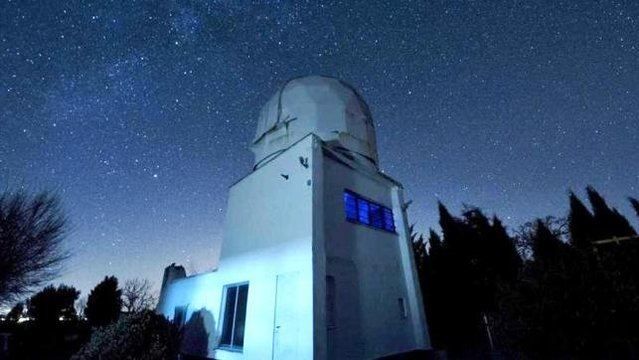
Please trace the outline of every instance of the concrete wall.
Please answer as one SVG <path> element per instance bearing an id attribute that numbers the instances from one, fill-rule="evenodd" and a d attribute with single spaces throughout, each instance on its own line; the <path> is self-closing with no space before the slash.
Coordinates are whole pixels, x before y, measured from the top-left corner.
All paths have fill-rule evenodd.
<path id="1" fill-rule="evenodd" d="M 327 154 L 317 136 L 308 136 L 234 185 L 230 190 L 224 241 L 218 271 L 173 281 L 164 292 L 160 311 L 172 320 L 177 307 L 186 309 L 186 319 L 197 331 L 186 330 L 185 348 L 190 354 L 220 359 L 272 359 L 273 352 L 277 275 L 297 272 L 301 279 L 297 289 L 286 295 L 294 298 L 298 311 L 296 341 L 299 349 L 295 359 L 366 359 L 428 346 L 421 300 L 412 262 L 405 215 L 401 208 L 401 192 L 396 183 L 379 174 L 347 167 Z M 217 349 L 221 328 L 220 319 L 224 285 L 248 282 L 249 287 L 243 352 L 234 352 Z M 393 209 L 397 233 L 391 233 L 345 221 L 342 195 L 345 188 Z M 334 324 L 327 324 L 326 281 L 328 275 L 334 280 Z M 401 316 L 399 298 L 404 299 L 408 316 Z"/>
<path id="2" fill-rule="evenodd" d="M 172 320 L 176 307 L 187 307 L 186 318 L 206 330 L 206 347 L 201 346 L 200 334 L 195 334 L 186 340 L 186 349 L 190 354 L 220 359 L 272 359 L 277 275 L 296 272 L 300 275 L 299 288 L 286 296 L 295 297 L 300 316 L 296 325 L 300 329 L 296 341 L 298 345 L 297 359 L 313 359 L 313 305 L 312 214 L 312 156 L 314 137 L 309 136 L 275 159 L 268 165 L 258 169 L 237 183 L 230 189 L 225 234 L 219 266 L 217 271 L 174 281 L 167 290 L 160 311 Z M 220 321 L 223 290 L 224 285 L 248 281 L 249 287 L 243 352 L 235 352 L 216 349 L 221 331 Z M 298 157 L 308 159 L 308 167 L 302 166 Z M 287 180 L 281 174 L 288 175 Z"/>
<path id="3" fill-rule="evenodd" d="M 335 278 L 336 326 L 328 329 L 329 359 L 355 359 L 370 358 L 414 349 L 427 347 L 425 324 L 421 307 L 421 296 L 416 300 L 411 277 L 407 278 L 405 271 L 410 270 L 411 266 L 406 251 L 402 251 L 402 245 L 406 246 L 406 222 L 399 202 L 393 199 L 397 185 L 383 176 L 352 169 L 330 157 L 325 157 L 323 169 L 324 233 L 327 258 L 326 275 Z M 351 223 L 345 220 L 343 197 L 343 189 L 349 189 L 371 200 L 393 209 L 397 233 L 391 233 L 363 225 Z M 403 316 L 400 310 L 400 297 L 406 305 L 407 317 Z"/>
<path id="4" fill-rule="evenodd" d="M 312 230 L 312 152 L 314 137 L 309 135 L 289 149 L 236 183 L 230 188 L 225 229 L 225 233 L 221 251 L 221 260 L 260 248 L 269 247 L 288 240 L 311 236 Z M 299 157 L 308 160 L 310 166 L 304 167 L 300 162 Z"/>
<path id="5" fill-rule="evenodd" d="M 309 239 L 299 239 L 229 260 L 218 271 L 178 280 L 171 284 L 163 307 L 160 311 L 172 320 L 176 307 L 187 307 L 186 318 L 188 325 L 190 320 L 196 330 L 189 330 L 187 324 L 187 337 L 184 350 L 188 353 L 222 360 L 231 359 L 270 359 L 272 351 L 276 280 L 277 274 L 299 271 L 302 278 L 310 279 L 312 275 L 305 254 L 309 254 Z M 241 353 L 216 349 L 221 331 L 220 323 L 223 285 L 248 282 L 249 288 L 243 350 Z M 309 315 L 300 318 L 300 323 L 308 329 L 300 333 L 300 359 L 312 359 L 312 285 L 310 281 L 302 281 L 298 293 L 289 295 L 299 298 L 300 313 Z M 206 336 L 206 347 L 202 346 L 201 334 L 199 320 L 203 323 Z"/>

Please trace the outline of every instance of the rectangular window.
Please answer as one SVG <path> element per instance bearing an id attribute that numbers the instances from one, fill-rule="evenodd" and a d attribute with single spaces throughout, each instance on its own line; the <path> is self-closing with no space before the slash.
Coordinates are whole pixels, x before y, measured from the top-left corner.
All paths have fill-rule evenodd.
<path id="1" fill-rule="evenodd" d="M 404 298 L 398 298 L 399 307 L 400 311 L 400 317 L 404 319 L 408 317 L 408 313 L 405 302 Z"/>
<path id="2" fill-rule="evenodd" d="M 220 339 L 220 346 L 224 348 L 229 348 L 233 350 L 240 350 L 243 348 L 248 292 L 248 284 L 239 284 L 237 285 L 229 285 L 225 287 L 225 293 L 223 305 L 222 332 Z"/>
<path id="3" fill-rule="evenodd" d="M 336 313 L 335 290 L 335 277 L 328 275 L 330 276 L 326 276 L 326 319 L 327 327 L 329 330 L 336 327 Z"/>
<path id="4" fill-rule="evenodd" d="M 370 219 L 370 224 L 374 227 L 379 229 L 384 228 L 383 214 L 381 206 L 377 204 L 371 203 L 370 206 L 370 213 L 369 211 Z"/>
<path id="5" fill-rule="evenodd" d="M 395 228 L 392 210 L 388 208 L 384 208 L 382 209 L 383 217 L 383 223 L 384 229 L 390 232 L 395 232 Z"/>
<path id="6" fill-rule="evenodd" d="M 344 204 L 346 216 L 347 220 L 352 221 L 357 221 L 358 217 L 357 199 L 355 195 L 349 192 L 344 192 L 343 196 L 344 200 Z"/>
<path id="7" fill-rule="evenodd" d="M 358 194 L 348 190 L 345 190 L 343 194 L 345 215 L 347 221 L 367 225 L 382 230 L 394 233 L 396 229 L 395 228 L 392 210 L 389 208 L 364 198 Z"/>
<path id="8" fill-rule="evenodd" d="M 359 198 L 358 201 L 358 220 L 360 223 L 368 225 L 370 223 L 369 220 L 369 212 L 370 204 L 367 200 Z"/>

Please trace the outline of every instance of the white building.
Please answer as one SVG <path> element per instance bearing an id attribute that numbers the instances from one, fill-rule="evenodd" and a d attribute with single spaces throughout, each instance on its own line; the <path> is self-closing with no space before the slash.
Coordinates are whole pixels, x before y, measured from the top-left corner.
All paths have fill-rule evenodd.
<path id="1" fill-rule="evenodd" d="M 166 268 L 158 311 L 176 322 L 185 324 L 184 353 L 218 359 L 368 359 L 430 347 L 420 291 L 414 265 L 401 184 L 379 171 L 374 125 L 367 104 L 352 87 L 337 79 L 313 76 L 294 79 L 286 83 L 263 107 L 251 148 L 255 155 L 255 166 L 248 175 L 230 187 L 224 237 L 218 269 L 212 272 L 186 277 L 182 267 L 173 265 Z"/>

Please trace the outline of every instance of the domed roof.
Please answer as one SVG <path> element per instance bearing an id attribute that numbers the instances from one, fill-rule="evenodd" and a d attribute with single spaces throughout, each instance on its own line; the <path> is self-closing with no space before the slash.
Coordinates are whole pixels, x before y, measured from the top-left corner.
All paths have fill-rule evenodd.
<path id="1" fill-rule="evenodd" d="M 276 155 L 312 132 L 336 150 L 349 152 L 356 160 L 377 166 L 378 159 L 374 126 L 368 106 L 353 87 L 338 79 L 321 76 L 309 76 L 291 79 L 281 87 L 262 108 L 258 121 L 257 132 L 252 145 L 256 167 L 264 160 Z"/>

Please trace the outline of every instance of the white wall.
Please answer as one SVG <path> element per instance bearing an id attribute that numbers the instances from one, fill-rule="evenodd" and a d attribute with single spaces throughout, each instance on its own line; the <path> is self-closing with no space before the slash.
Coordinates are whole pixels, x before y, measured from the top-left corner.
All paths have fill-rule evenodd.
<path id="1" fill-rule="evenodd" d="M 393 190 L 397 185 L 380 175 L 367 175 L 365 171 L 354 170 L 331 158 L 324 157 L 323 175 L 324 223 L 327 259 L 326 274 L 335 277 L 338 327 L 329 331 L 329 359 L 343 359 L 370 358 L 426 347 L 425 323 L 420 309 L 409 305 L 415 286 L 408 286 L 405 270 L 411 268 L 404 266 L 407 254 L 402 254 L 401 245 L 406 243 L 405 219 L 399 203 L 393 200 Z M 398 233 L 394 234 L 359 224 L 354 224 L 344 220 L 343 189 L 349 189 L 369 199 L 392 209 Z M 399 298 L 403 298 L 409 312 L 408 317 L 404 318 L 400 314 Z M 423 331 L 416 337 L 415 320 Z"/>
<path id="2" fill-rule="evenodd" d="M 176 281 L 170 286 L 161 312 L 171 319 L 177 306 L 188 306 L 187 321 L 195 311 L 205 310 L 207 332 L 211 335 L 206 356 L 222 360 L 229 359 L 271 359 L 277 275 L 297 271 L 301 278 L 300 287 L 295 293 L 285 294 L 296 298 L 301 316 L 299 320 L 299 359 L 313 359 L 313 347 L 312 222 L 312 153 L 314 138 L 310 135 L 269 163 L 238 182 L 230 189 L 225 234 L 219 266 L 217 271 Z M 223 285 L 247 281 L 249 287 L 243 351 L 240 353 L 216 349 L 221 330 L 220 319 Z M 309 159 L 309 167 L 305 168 L 299 162 L 299 156 Z M 289 175 L 289 179 L 284 179 L 281 174 Z"/>
<path id="3" fill-rule="evenodd" d="M 220 360 L 231 359 L 270 359 L 272 350 L 276 276 L 278 274 L 299 271 L 302 279 L 310 279 L 311 275 L 308 257 L 310 246 L 310 238 L 303 238 L 276 245 L 267 249 L 263 249 L 225 261 L 218 271 L 198 275 L 173 282 L 168 291 L 162 312 L 169 318 L 173 318 L 175 306 L 187 306 L 187 322 L 195 312 L 204 310 L 206 314 L 206 330 L 209 335 L 208 354 L 194 353 L 194 355 L 213 357 Z M 215 349 L 221 332 L 220 321 L 222 298 L 222 290 L 224 285 L 249 281 L 249 287 L 243 352 L 239 353 Z M 290 295 L 298 298 L 302 314 L 312 314 L 312 284 L 308 281 L 303 281 L 298 293 Z M 309 329 L 301 335 L 310 334 L 302 338 L 302 347 L 309 350 L 301 355 L 300 359 L 312 359 L 311 321 L 309 315 L 299 321 Z"/>
<path id="4" fill-rule="evenodd" d="M 230 188 L 225 229 L 225 233 L 220 260 L 260 248 L 268 247 L 287 240 L 310 236 L 312 232 L 312 163 L 311 155 L 314 137 L 308 136 L 286 151 L 235 184 Z M 309 158 L 309 165 L 306 169 L 300 164 L 299 157 Z M 282 175 L 289 176 L 286 180 Z"/>
<path id="5" fill-rule="evenodd" d="M 175 281 L 167 291 L 161 312 L 171 319 L 177 306 L 188 306 L 187 321 L 197 312 L 205 313 L 205 327 L 210 336 L 205 352 L 194 354 L 222 359 L 272 359 L 277 274 L 298 272 L 302 280 L 297 291 L 287 295 L 295 297 L 299 310 L 299 359 L 366 359 L 428 346 L 420 298 L 411 292 L 415 287 L 411 263 L 407 263 L 407 224 L 401 209 L 402 200 L 395 183 L 378 174 L 372 176 L 347 167 L 324 154 L 318 137 L 309 136 L 235 184 L 230 190 L 225 235 L 218 271 Z M 215 349 L 221 330 L 220 317 L 223 285 L 248 282 L 249 288 L 243 353 Z M 397 235 L 346 221 L 342 197 L 345 187 L 394 210 Z M 326 275 L 334 276 L 336 284 L 336 327 L 327 331 L 326 322 L 325 285 Z M 408 318 L 401 317 L 398 298 L 404 298 L 409 310 Z M 308 159 L 308 167 L 301 166 L 299 157 Z"/>

